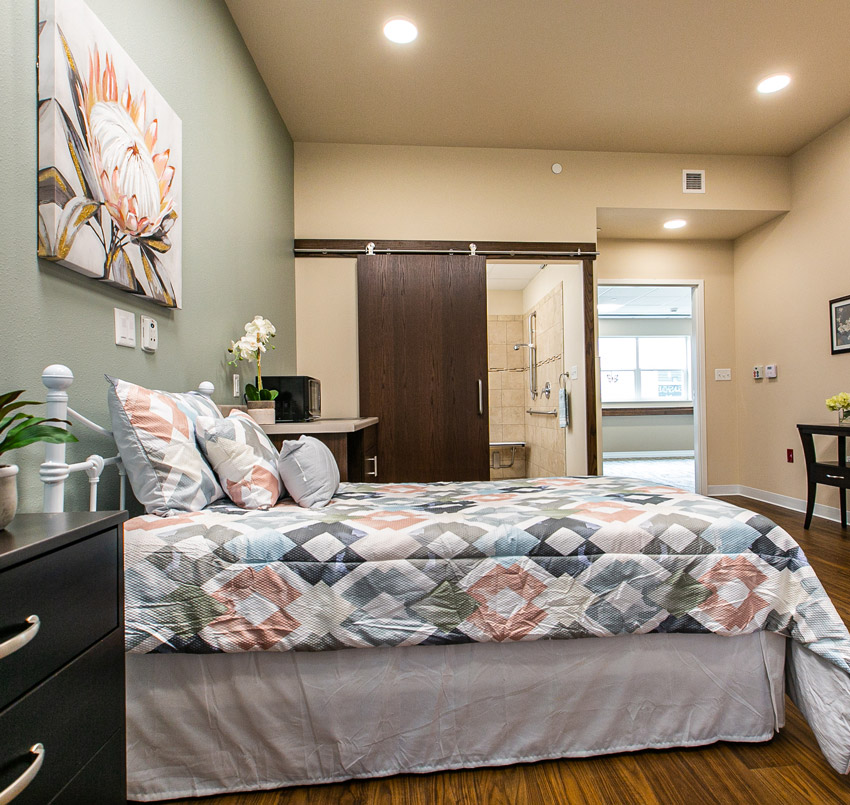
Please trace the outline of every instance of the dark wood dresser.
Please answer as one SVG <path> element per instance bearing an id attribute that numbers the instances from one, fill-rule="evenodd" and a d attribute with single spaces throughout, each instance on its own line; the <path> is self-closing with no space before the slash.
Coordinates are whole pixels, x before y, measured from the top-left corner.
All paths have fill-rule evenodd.
<path id="1" fill-rule="evenodd" d="M 14 801 L 15 805 L 54 803 L 96 805 L 126 802 L 123 600 L 123 524 L 127 512 L 74 512 L 57 514 L 19 514 L 5 531 L 0 531 L 0 802 Z"/>

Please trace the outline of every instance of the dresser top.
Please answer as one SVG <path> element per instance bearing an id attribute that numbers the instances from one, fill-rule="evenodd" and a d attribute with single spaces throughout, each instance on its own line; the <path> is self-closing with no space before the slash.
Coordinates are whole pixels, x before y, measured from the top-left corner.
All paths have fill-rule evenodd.
<path id="1" fill-rule="evenodd" d="M 339 419 L 325 418 L 304 422 L 282 422 L 261 426 L 265 433 L 273 435 L 324 433 L 348 433 L 357 431 L 378 423 L 378 417 L 368 417 L 364 418 L 343 418 Z"/>
<path id="2" fill-rule="evenodd" d="M 128 516 L 127 511 L 104 511 L 102 512 L 68 512 L 47 514 L 39 513 L 29 513 L 18 514 L 10 525 L 4 530 L 0 530 L 0 569 L 15 565 L 117 525 L 126 520 Z"/>

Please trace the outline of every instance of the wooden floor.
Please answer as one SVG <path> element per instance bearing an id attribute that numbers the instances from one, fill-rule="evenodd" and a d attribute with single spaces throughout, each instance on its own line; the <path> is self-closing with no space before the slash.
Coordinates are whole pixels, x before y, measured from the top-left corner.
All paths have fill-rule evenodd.
<path id="1" fill-rule="evenodd" d="M 672 805 L 678 803 L 748 803 L 754 805 L 782 803 L 850 803 L 850 779 L 836 774 L 826 763 L 806 722 L 787 699 L 787 723 L 783 731 L 770 742 L 759 744 L 717 744 L 703 748 L 679 750 L 651 750 L 586 759 L 550 761 L 506 767 L 415 775 L 402 775 L 389 778 L 179 801 L 188 805 L 380 805 L 445 805 L 481 803 L 489 805 L 608 804 Z M 845 622 L 850 624 L 850 536 L 845 536 L 839 526 L 816 517 L 809 532 L 802 530 L 803 515 L 743 498 L 725 498 L 730 502 L 763 513 L 791 533 L 803 548 Z"/>

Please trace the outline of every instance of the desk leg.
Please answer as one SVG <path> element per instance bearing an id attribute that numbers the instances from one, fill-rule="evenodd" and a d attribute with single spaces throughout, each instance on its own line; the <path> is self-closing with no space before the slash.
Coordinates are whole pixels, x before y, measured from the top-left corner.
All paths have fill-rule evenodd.
<path id="1" fill-rule="evenodd" d="M 809 529 L 812 519 L 816 496 L 817 484 L 810 481 L 808 484 L 808 491 L 806 512 L 804 525 L 804 529 Z"/>

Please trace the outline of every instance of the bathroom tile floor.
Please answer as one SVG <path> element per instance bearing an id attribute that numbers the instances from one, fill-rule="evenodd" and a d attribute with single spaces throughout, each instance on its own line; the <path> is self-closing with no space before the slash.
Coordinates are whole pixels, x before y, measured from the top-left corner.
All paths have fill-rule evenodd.
<path id="1" fill-rule="evenodd" d="M 604 459 L 603 464 L 603 476 L 619 476 L 642 479 L 657 484 L 672 486 L 693 492 L 695 488 L 695 462 L 693 458 L 632 458 L 628 459 Z"/>

